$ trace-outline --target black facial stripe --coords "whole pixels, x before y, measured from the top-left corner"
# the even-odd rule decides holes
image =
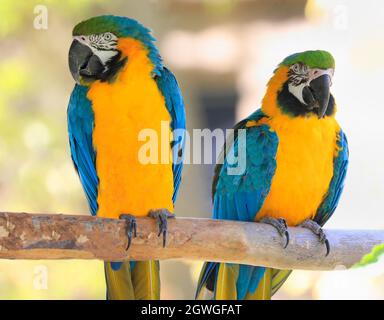
[[[105,64],[105,71],[101,74],[99,75],[99,79],[103,82],[107,81],[111,81],[116,75],[119,70],[125,65],[128,59],[127,57],[121,59],[121,53],[117,50],[119,53],[116,55]]]
[[[97,50],[102,51],[117,51],[119,50],[113,47],[108,47],[108,46],[103,44],[99,45],[94,43],[91,43],[91,46]]]
[[[288,74],[289,82],[293,85],[297,86],[303,83],[306,83],[309,79],[308,75],[307,74],[303,74],[295,73],[292,69],[288,71]]]
[[[289,83],[295,86],[299,86],[301,84],[306,83],[309,79],[309,75],[307,66],[304,64],[299,62],[291,66],[288,72]]]
[[[295,74],[289,77],[289,81],[292,85],[297,86],[298,86],[303,83],[306,83],[308,80],[308,78],[304,77]]]
[[[117,44],[117,40],[111,40],[109,41],[101,40],[99,41],[94,41],[91,43],[98,45],[115,45]]]
[[[98,46],[99,47],[95,47],[97,50],[102,51],[117,51],[119,50],[115,48],[111,48]]]
[[[117,49],[115,48],[117,45],[117,40],[112,40],[108,42],[100,41],[92,41],[90,44],[92,47],[98,50],[105,51],[117,51]]]

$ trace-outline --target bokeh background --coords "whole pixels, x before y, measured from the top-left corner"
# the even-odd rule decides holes
[[[350,0],[126,0],[103,1],[99,0],[29,1],[0,0],[0,211],[87,213],[87,204],[70,159],[66,128],[66,109],[73,82],[67,66],[67,56],[73,25],[82,20],[98,14],[118,14],[135,18],[153,29],[166,65],[174,70],[185,96],[189,128],[227,128],[259,106],[267,82],[277,64],[286,56],[297,51],[322,48],[332,52],[337,62],[333,91],[339,106],[338,119],[349,138],[351,154],[350,168],[344,193],[338,209],[326,227],[333,228],[384,228],[384,153],[383,96],[384,56],[384,2],[379,0],[354,1]],[[0,262],[0,299],[105,299],[105,289],[102,263],[94,261],[4,261]],[[328,272],[295,271],[274,299],[384,299],[384,266],[380,263],[362,269]],[[187,165],[176,211],[181,216],[209,217],[211,209],[210,194],[210,181],[212,177],[212,165]],[[183,260],[162,262],[162,297],[170,299],[192,298],[201,263]],[[36,5],[45,5],[48,11],[48,29],[36,29],[33,23],[36,16],[34,10]]]

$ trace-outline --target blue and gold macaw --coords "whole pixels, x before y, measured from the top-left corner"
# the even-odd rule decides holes
[[[331,54],[324,51],[308,51],[290,55],[278,66],[268,84],[261,108],[235,126],[235,134],[223,163],[216,166],[213,184],[213,218],[220,219],[261,222],[273,225],[285,240],[285,247],[289,242],[288,226],[300,226],[310,229],[326,247],[326,256],[330,252],[329,243],[321,227],[332,215],[336,208],[343,188],[348,162],[348,147],[346,137],[335,119],[336,105],[330,90],[335,64]],[[204,264],[197,289],[197,298],[204,298],[206,293],[215,299],[270,299],[288,277],[291,271],[254,266],[208,262]],[[236,164],[231,157],[240,151],[239,143],[245,143],[246,151],[237,155],[244,158],[246,165],[245,171],[239,175],[231,175],[229,170]],[[246,138],[241,142],[237,129],[246,130]]]
[[[69,53],[69,64],[72,75],[77,83],[72,93],[68,108],[68,127],[71,155],[85,192],[93,216],[113,218],[123,218],[127,222],[127,248],[136,233],[135,217],[150,216],[157,219],[159,226],[159,236],[163,235],[163,242],[165,246],[167,227],[167,218],[173,217],[174,204],[181,180],[182,156],[184,144],[185,114],[183,99],[177,81],[171,72],[163,66],[161,58],[149,30],[136,21],[125,17],[109,16],[98,16],[80,23],[73,29],[73,40]],[[159,261],[141,261],[139,262],[105,262],[105,269],[108,299],[160,299]],[[162,129],[166,122],[167,133],[170,142],[166,146],[156,145],[155,161],[147,161],[140,158],[140,153],[144,143],[139,140],[140,133],[148,129],[157,136],[158,141],[162,141]],[[168,153],[170,161],[160,161],[159,155]]]

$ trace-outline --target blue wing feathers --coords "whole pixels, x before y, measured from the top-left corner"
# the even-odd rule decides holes
[[[91,103],[87,97],[88,88],[80,85],[76,85],[71,96],[68,108],[68,128],[71,156],[75,167],[77,171],[86,194],[92,215],[96,215],[98,207],[97,202],[98,179],[95,165],[96,153],[93,144],[92,136],[94,121],[94,116]]]
[[[271,183],[276,167],[275,155],[277,150],[278,140],[276,133],[270,131],[268,126],[262,125],[260,126],[248,128],[246,134],[246,170],[243,175],[231,175],[227,173],[228,163],[225,161],[221,169],[216,187],[214,202],[216,197],[225,198],[226,201],[232,202],[237,211],[225,213],[222,209],[217,218],[224,219],[221,215],[225,215],[227,219],[246,221],[254,221],[256,213],[259,211],[269,191]],[[232,147],[236,149],[237,140]]]
[[[254,221],[257,213],[260,209],[270,189],[271,183],[276,167],[276,162],[275,157],[278,144],[278,139],[276,133],[271,131],[268,125],[260,125],[247,128],[246,124],[248,120],[258,120],[266,116],[259,110],[235,127],[237,129],[246,129],[246,150],[245,154],[238,153],[238,137],[235,138],[228,155],[233,153],[240,157],[245,157],[246,165],[246,171],[241,175],[230,175],[227,169],[232,166],[233,161],[228,162],[229,156],[224,162],[222,166],[216,172],[219,176],[214,178],[213,214],[213,218],[218,219],[245,221]],[[264,274],[265,268],[252,266],[240,265],[237,283],[237,293],[238,299],[243,299],[248,292],[254,293],[260,280]],[[209,263],[204,270],[198,289],[198,292],[211,275],[218,263]]]
[[[173,167],[174,185],[173,202],[177,201],[176,200],[181,180],[181,174],[183,166],[183,156],[185,141],[186,118],[184,106],[183,98],[176,79],[172,73],[168,69],[164,67],[159,76],[155,77],[159,89],[164,97],[166,106],[171,116],[171,129],[174,133],[173,141],[171,142],[173,158]]]
[[[265,267],[257,267],[245,265],[239,265],[239,274],[236,287],[237,291],[237,300],[243,300],[248,292],[254,293],[257,288],[259,283],[263,276],[265,272]]]
[[[344,187],[344,183],[348,166],[349,151],[348,148],[348,142],[346,137],[342,130],[339,131],[337,143],[339,150],[337,157],[335,157],[334,162],[334,173],[327,193],[315,216],[314,220],[321,225],[324,225],[332,215],[336,209],[342,192]]]

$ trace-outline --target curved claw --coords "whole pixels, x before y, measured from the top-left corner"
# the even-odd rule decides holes
[[[290,239],[289,233],[287,229],[288,227],[286,222],[285,219],[281,218],[277,219],[270,217],[266,216],[268,217],[264,217],[258,222],[268,224],[272,226],[277,230],[280,235],[281,236],[285,238],[285,244],[283,247],[284,249],[288,246]]]
[[[316,222],[312,220],[308,219],[307,219],[298,226],[308,229],[313,232],[316,236],[318,236],[320,243],[325,244],[326,248],[326,252],[325,256],[326,258],[329,254],[330,252],[330,243],[326,236],[326,235],[321,226]]]
[[[168,228],[168,219],[170,218],[174,218],[174,215],[166,209],[162,209],[158,210],[151,210],[148,215],[149,217],[154,218],[157,220],[158,225],[159,229],[158,236],[159,238],[162,234],[163,236],[163,247],[167,246],[166,245]]]
[[[163,237],[163,247],[165,247],[166,243],[167,229],[168,227],[167,222],[167,218],[163,219],[163,218],[160,214],[159,219],[159,230],[158,237],[160,237],[162,233]]]
[[[126,233],[128,241],[127,244],[126,251],[130,248],[132,240],[132,238],[137,236],[137,228],[136,219],[134,216],[127,214],[122,214],[121,216],[120,214],[120,219],[122,219],[126,221]]]
[[[325,254],[326,258],[329,254],[330,252],[330,244],[328,239],[325,239],[324,244],[325,242],[326,250],[326,256]]]
[[[290,239],[288,230],[286,230],[284,234],[286,239],[286,242],[283,248],[284,248],[284,249],[288,246],[289,242]]]

